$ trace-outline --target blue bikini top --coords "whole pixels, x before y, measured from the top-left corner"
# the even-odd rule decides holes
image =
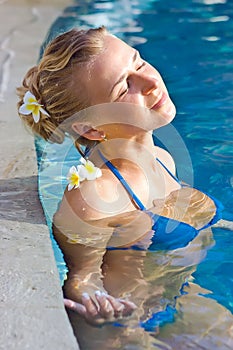
[[[148,210],[146,208],[140,200],[135,194],[127,182],[123,177],[118,170],[110,161],[106,159],[100,151],[99,152],[100,156],[106,165],[119,180],[124,187],[128,193],[131,199],[138,209],[146,212],[151,217],[153,221],[153,225],[152,230],[154,231],[154,235],[151,239],[151,245],[146,249],[151,251],[162,250],[171,250],[184,247],[191,241],[195,238],[200,231],[206,228],[211,226],[221,219],[221,213],[223,209],[223,204],[213,197],[209,195],[207,196],[212,199],[215,204],[216,208],[215,214],[209,222],[202,227],[198,229],[194,227],[187,223],[163,216],[152,213]],[[171,173],[169,169],[157,158],[156,159],[170,176],[182,187],[187,187],[187,185],[183,185],[177,177]],[[130,247],[131,249],[144,250],[143,246],[140,241]],[[129,249],[129,248],[119,247],[106,247],[113,250],[120,249]]]

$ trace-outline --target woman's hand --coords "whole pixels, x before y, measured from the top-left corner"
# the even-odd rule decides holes
[[[115,298],[105,293],[96,290],[95,295],[96,300],[90,297],[89,293],[83,293],[82,298],[82,303],[75,302],[69,299],[64,299],[64,304],[66,308],[78,313],[80,315],[89,323],[96,326],[104,324],[104,323],[113,322],[122,317],[130,316],[137,307],[134,303],[126,300]]]

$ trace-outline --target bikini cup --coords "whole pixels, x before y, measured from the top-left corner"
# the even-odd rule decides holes
[[[223,208],[222,204],[214,198],[194,188],[192,188],[183,183],[173,174],[169,170],[157,157],[156,160],[162,165],[165,170],[181,187],[179,190],[174,191],[163,201],[161,206],[161,201],[155,202],[155,208],[151,211],[147,209],[133,191],[129,185],[112,163],[106,159],[100,151],[99,152],[102,159],[112,172],[120,181],[128,193],[136,208],[145,212],[151,217],[154,223],[152,229],[155,233],[152,238],[152,245],[149,249],[174,249],[186,246],[189,242],[195,238],[199,231],[204,229],[216,223],[221,217],[221,212]],[[137,243],[132,245],[131,248],[138,249],[144,249],[141,243],[143,241],[138,241]],[[109,249],[117,249],[114,247],[109,247]]]
[[[166,198],[165,202],[161,203],[162,209],[160,207],[160,203],[155,209],[160,213],[159,215],[149,210],[144,210],[151,218],[153,222],[152,231],[153,229],[153,234],[149,233],[150,244],[149,245],[145,235],[135,243],[127,246],[117,248],[112,246],[107,249],[129,249],[157,251],[160,250],[171,250],[184,247],[196,237],[200,231],[208,227],[209,227],[220,219],[222,206],[220,204],[216,206],[216,202],[205,194],[193,188],[184,187],[179,190],[173,192]]]
[[[217,209],[216,200],[215,200],[204,193],[194,188],[184,186],[180,189],[172,192],[163,202],[161,208],[159,208],[159,203],[157,204],[154,200],[155,209],[159,211],[159,216],[174,220],[178,222],[187,224],[193,227],[197,230],[201,230],[202,229],[211,223],[216,214]],[[154,210],[152,211],[156,214]]]

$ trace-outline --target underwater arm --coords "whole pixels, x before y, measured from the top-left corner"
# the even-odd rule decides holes
[[[103,287],[103,277],[101,268],[103,261],[103,257],[106,251],[105,246],[99,247],[95,247],[91,245],[85,245],[76,243],[63,234],[54,226],[54,235],[64,255],[65,261],[69,270],[63,289],[65,298],[64,301],[66,307],[74,311],[86,319],[90,323],[95,325],[116,320],[116,318],[130,315],[136,307],[136,305],[130,301],[112,297]]]
[[[65,305],[78,313],[91,323],[97,324],[131,314],[136,307],[134,303],[110,296],[104,286],[104,277],[102,271],[103,259],[109,246],[114,247],[124,246],[140,239],[143,234],[151,229],[151,218],[146,214],[137,210],[132,212],[123,213],[113,216],[102,218],[98,211],[93,211],[93,207],[88,207],[77,191],[66,194],[58,210],[54,216],[53,227],[54,236],[64,255],[64,258],[69,270],[64,286]]]

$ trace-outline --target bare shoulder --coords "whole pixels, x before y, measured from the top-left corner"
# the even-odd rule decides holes
[[[84,181],[80,187],[69,191],[65,191],[61,204],[54,216],[53,221],[53,225],[55,236],[60,241],[62,236],[64,240],[68,239],[73,242],[93,246],[100,248],[105,247],[111,237],[111,246],[124,246],[133,241],[132,238],[136,240],[151,230],[152,224],[151,218],[147,213],[137,210],[130,211],[124,210],[118,210],[114,208],[115,202],[113,184],[108,177],[104,177],[91,181]],[[118,203],[117,208],[127,208]],[[109,193],[101,196],[102,190]],[[107,192],[105,187],[111,185]],[[118,233],[112,238],[113,232]]]
[[[164,149],[160,147],[156,146],[154,147],[155,151],[155,154],[158,159],[174,174],[176,173],[176,168],[174,160],[170,153]]]
[[[103,247],[108,240],[112,233],[112,228],[107,227],[107,225],[102,225],[101,220],[105,214],[100,211],[99,197],[97,199],[97,191],[96,187],[99,182],[99,179],[91,181],[83,181],[80,187],[69,191],[66,189],[58,209],[54,215],[53,220],[53,231],[58,240],[62,237],[76,243],[85,244],[91,244],[96,247]]]
[[[69,217],[72,215],[74,215],[85,221],[94,220],[101,218],[101,208],[100,203],[99,192],[100,188],[104,186],[103,179],[97,179],[92,181],[86,181],[82,182],[80,187],[69,191],[66,189],[59,207],[58,212],[64,216]]]
[[[119,195],[117,187],[119,187],[117,181],[112,174],[104,170],[101,177],[90,181],[86,180],[81,183],[80,187],[73,189],[69,191],[66,189],[63,198],[56,214],[55,215],[55,219],[59,217],[67,221],[68,218],[73,219],[74,216],[78,218],[83,221],[91,221],[98,220],[118,214],[120,205],[118,205]]]

